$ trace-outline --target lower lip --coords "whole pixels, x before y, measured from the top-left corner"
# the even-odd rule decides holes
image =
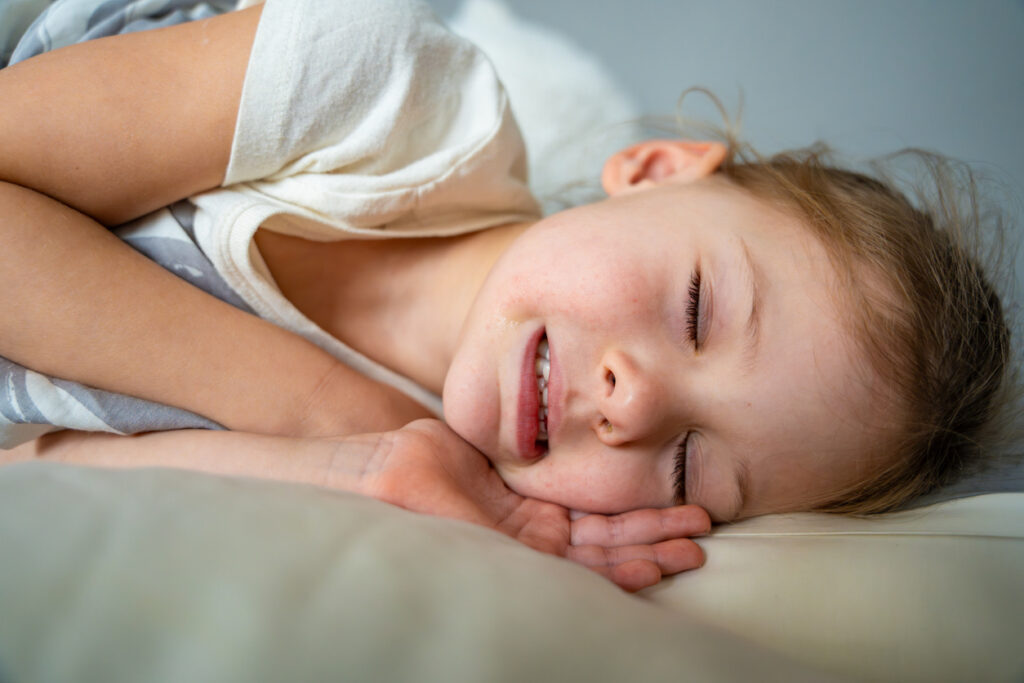
[[[534,460],[543,455],[544,450],[537,442],[538,432],[539,392],[535,369],[536,354],[539,342],[544,333],[544,327],[532,334],[526,346],[521,370],[520,387],[517,405],[516,440],[517,451],[524,460]]]

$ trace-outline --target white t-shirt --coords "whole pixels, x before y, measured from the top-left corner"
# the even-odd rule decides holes
[[[439,412],[439,398],[353,350],[308,320],[279,292],[252,239],[259,227],[318,241],[454,235],[538,217],[539,209],[527,186],[525,149],[504,91],[490,62],[474,45],[448,31],[425,4],[416,0],[269,0],[265,3],[247,71],[224,187],[195,197],[195,238],[223,278],[257,314],[316,343],[354,369],[401,390]]]

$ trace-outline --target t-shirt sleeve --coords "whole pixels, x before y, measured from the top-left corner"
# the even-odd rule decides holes
[[[422,219],[428,211],[453,216],[472,203],[475,210],[536,213],[536,205],[526,186],[525,150],[504,91],[489,61],[474,45],[448,31],[422,1],[410,0],[269,0],[265,3],[247,71],[225,185],[241,183],[275,201],[361,229],[410,218]]]

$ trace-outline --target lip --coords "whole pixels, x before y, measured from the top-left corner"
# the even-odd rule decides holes
[[[540,340],[544,335],[545,330],[542,326],[530,336],[523,354],[516,417],[516,448],[519,455],[524,461],[533,461],[542,456],[544,451],[537,442],[538,432],[539,392],[535,371],[535,360]]]

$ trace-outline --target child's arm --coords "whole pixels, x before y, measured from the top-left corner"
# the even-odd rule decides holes
[[[266,433],[347,433],[394,428],[427,412],[394,390],[359,375],[303,339],[216,300],[138,255],[101,226],[121,223],[189,195],[217,186],[226,171],[243,80],[260,7],[208,20],[85,43],[34,58],[0,72],[0,264],[0,354],[42,372],[188,409],[235,429]]]
[[[0,71],[0,179],[37,190],[109,226],[120,224],[188,196],[219,185],[227,167],[245,72],[261,8],[256,8],[171,27],[104,38],[52,51]]]
[[[132,437],[66,432],[50,435],[0,458],[0,463],[32,459],[117,467],[163,466],[314,484],[374,497],[413,511],[467,521],[500,531],[535,549],[571,559],[598,572],[630,591],[658,583],[661,577],[698,567],[704,562],[701,549],[687,537],[705,534],[711,522],[702,509],[690,505],[661,510],[639,510],[612,516],[588,515],[572,520],[567,509],[551,503],[521,497],[507,488],[484,457],[437,420],[420,420],[394,432],[333,439],[278,437],[229,432],[189,431],[155,433]]]

